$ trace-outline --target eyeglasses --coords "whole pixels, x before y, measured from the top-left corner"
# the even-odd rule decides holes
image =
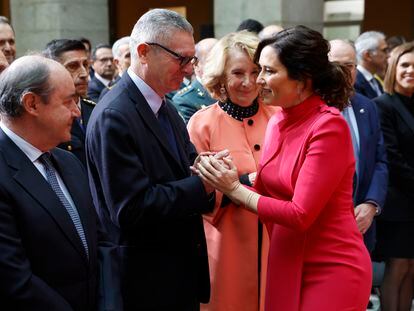
[[[187,57],[189,56],[183,56],[171,50],[160,44],[151,42],[146,42],[146,44],[160,47],[161,48],[176,58],[180,62],[180,66],[182,66],[182,67],[190,63],[193,65],[194,65],[198,62],[198,58],[195,56]]]

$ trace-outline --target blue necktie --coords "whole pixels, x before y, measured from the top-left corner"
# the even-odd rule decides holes
[[[59,185],[55,172],[55,170],[52,162],[50,153],[44,153],[38,158],[45,168],[47,180],[53,190],[56,194],[62,204],[66,209],[74,225],[83,245],[86,252],[87,257],[89,257],[88,248],[85,235],[78,211],[73,207],[70,204]]]
[[[179,152],[178,149],[174,133],[166,111],[166,103],[163,101],[161,106],[158,112],[158,120],[161,127],[166,135],[168,141],[172,151],[177,160],[180,160]]]

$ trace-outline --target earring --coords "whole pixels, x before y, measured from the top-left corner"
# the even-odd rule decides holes
[[[220,101],[224,103],[225,102],[227,101],[227,94],[226,90],[223,83],[222,85],[221,83],[221,86],[219,90],[220,94],[219,97]]]

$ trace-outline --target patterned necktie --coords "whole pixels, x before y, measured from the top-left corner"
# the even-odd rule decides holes
[[[161,106],[158,112],[158,120],[161,127],[166,135],[168,141],[171,148],[171,150],[175,156],[178,161],[180,158],[174,133],[166,111],[166,103],[163,101]]]
[[[43,153],[39,158],[40,161],[45,168],[47,180],[53,190],[59,199],[62,204],[66,209],[74,225],[83,245],[86,252],[87,257],[89,257],[88,248],[85,235],[81,221],[78,212],[76,208],[71,206],[71,205],[65,196],[60,186],[59,185],[53,164],[51,160],[51,153]]]

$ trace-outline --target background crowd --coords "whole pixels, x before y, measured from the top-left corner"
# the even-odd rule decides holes
[[[354,42],[338,39],[327,42],[320,33],[302,25],[284,29],[277,25],[265,26],[248,18],[231,34],[194,43],[192,26],[179,13],[155,8],[139,18],[129,36],[118,39],[112,46],[104,43],[92,47],[87,38],[53,38],[42,50],[16,59],[15,34],[8,20],[0,16],[0,310],[157,310],[162,311],[223,310],[364,310],[370,307],[369,295],[377,286],[382,310],[411,310],[414,293],[414,114],[414,43],[376,31],[363,32]],[[373,284],[372,262],[386,263],[380,284]]]

